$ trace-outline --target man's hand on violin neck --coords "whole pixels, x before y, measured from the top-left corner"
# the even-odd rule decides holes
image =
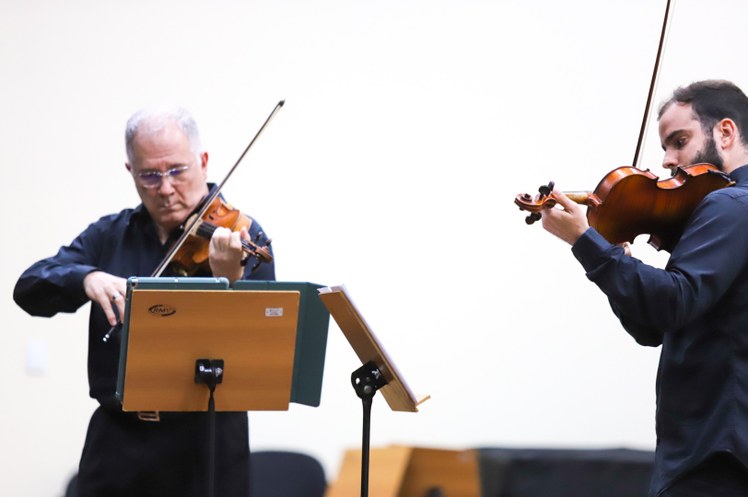
[[[233,232],[227,228],[222,227],[218,227],[212,236],[209,245],[209,262],[212,273],[214,277],[225,277],[231,282],[241,279],[245,268],[240,263],[245,256],[242,244],[242,240],[249,240],[247,229],[242,227],[240,231]]]
[[[83,284],[84,290],[88,298],[102,307],[108,321],[111,326],[115,326],[120,322],[125,310],[126,279],[106,273],[102,271],[93,271],[84,277]]]
[[[544,229],[563,240],[572,245],[576,242],[589,227],[586,215],[583,207],[569,199],[566,195],[554,189],[552,193],[553,198],[557,201],[557,207],[546,209],[542,212],[542,225]]]

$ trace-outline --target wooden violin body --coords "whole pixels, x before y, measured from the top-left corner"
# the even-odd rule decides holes
[[[210,206],[206,211],[201,220],[194,222],[191,217],[185,224],[192,226],[192,231],[171,259],[170,265],[173,272],[181,276],[191,276],[199,274],[210,274],[209,259],[209,241],[217,227],[224,227],[236,232],[246,227],[248,233],[253,220],[225,202],[219,197],[215,197]],[[245,254],[257,257],[258,264],[262,262],[271,262],[273,259],[269,249],[270,240],[265,240],[264,245],[260,245],[260,240],[248,241],[243,239],[242,243]]]
[[[677,167],[672,177],[660,180],[651,172],[628,166],[616,168],[603,178],[593,192],[571,192],[567,195],[574,201],[587,206],[587,217],[589,224],[611,243],[633,242],[636,237],[642,234],[650,234],[649,243],[659,250],[671,251],[681,236],[686,223],[698,204],[710,192],[733,184],[729,177],[710,164],[697,164],[687,167]],[[531,212],[526,221],[530,224],[539,219],[542,209],[553,207],[557,202],[549,195],[553,188],[552,183],[540,189],[540,193],[534,197],[527,194],[516,195],[515,202],[521,209]]]

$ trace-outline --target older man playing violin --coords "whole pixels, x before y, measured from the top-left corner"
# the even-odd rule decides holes
[[[80,463],[77,485],[79,497],[156,496],[172,495],[202,497],[206,490],[208,424],[204,413],[162,413],[157,420],[123,412],[115,398],[119,356],[119,336],[105,343],[102,339],[123,313],[127,276],[150,276],[180,235],[182,225],[208,195],[210,186],[207,182],[208,153],[203,150],[195,120],[183,109],[139,111],[129,119],[126,129],[127,170],[131,175],[142,203],[136,208],[105,216],[91,224],[69,245],[61,247],[57,254],[34,264],[22,274],[15,287],[14,300],[31,315],[48,317],[60,312],[73,312],[90,300],[88,366],[90,395],[101,404],[92,415]],[[216,491],[218,495],[244,497],[248,494],[248,414],[219,412],[216,421]],[[248,264],[241,241],[262,237],[262,227],[255,221],[238,231],[217,227],[209,242],[209,275],[237,279],[275,280],[274,263]]]

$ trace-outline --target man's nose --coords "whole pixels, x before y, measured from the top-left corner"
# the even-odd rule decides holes
[[[678,166],[679,162],[677,157],[674,153],[666,151],[663,160],[662,167],[668,169],[672,169]]]
[[[160,183],[157,190],[160,195],[168,195],[173,193],[174,189],[171,180],[168,176],[162,176]]]

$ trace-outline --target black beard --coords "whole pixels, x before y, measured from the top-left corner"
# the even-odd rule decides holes
[[[723,171],[723,162],[717,150],[715,140],[710,136],[707,141],[703,150],[697,153],[692,164],[707,163],[714,165],[718,170]]]

